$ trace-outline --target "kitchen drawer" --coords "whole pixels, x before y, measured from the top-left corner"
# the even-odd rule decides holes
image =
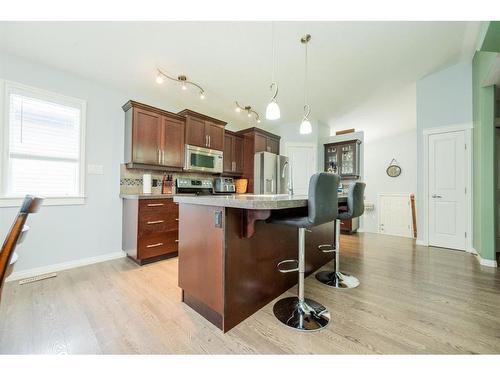
[[[170,212],[178,213],[178,206],[173,201],[173,199],[167,199],[163,198],[161,199],[147,199],[139,200],[139,215],[142,216],[143,214],[156,213],[162,213],[167,214]]]
[[[143,237],[138,240],[138,250],[140,259],[145,259],[162,255],[175,252],[178,250],[178,231],[167,231],[169,232],[158,233],[154,233]]]
[[[162,219],[148,220],[140,221],[138,229],[138,237],[140,238],[151,235],[151,234],[167,232],[168,231],[178,231],[178,222],[175,218],[171,218],[167,220],[163,217]]]
[[[138,228],[139,236],[149,233],[156,233],[175,230],[178,230],[178,212],[171,211],[166,212],[162,211],[158,212],[151,212],[141,213],[139,217]]]

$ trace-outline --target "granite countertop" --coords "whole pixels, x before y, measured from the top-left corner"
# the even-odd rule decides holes
[[[302,207],[307,206],[308,197],[305,195],[296,195],[290,196],[286,194],[280,195],[265,195],[243,194],[236,194],[234,195],[226,195],[220,196],[216,195],[200,196],[175,196],[173,201],[180,203],[204,205],[212,206],[225,207],[248,209],[280,209]]]

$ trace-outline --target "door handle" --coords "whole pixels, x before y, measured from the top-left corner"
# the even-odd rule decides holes
[[[211,145],[211,137],[209,134],[208,139],[208,146],[210,149]]]
[[[208,135],[205,135],[205,146],[208,147]]]
[[[161,164],[161,158],[160,153],[161,155],[160,149],[158,149],[158,164]]]
[[[442,196],[440,195],[434,194],[433,193],[432,198],[442,198]]]

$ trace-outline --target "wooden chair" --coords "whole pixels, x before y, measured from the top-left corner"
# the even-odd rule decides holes
[[[25,223],[29,214],[37,212],[42,201],[42,199],[34,196],[27,195],[24,200],[17,216],[4,242],[0,252],[0,301],[2,292],[4,281],[10,274],[12,272],[14,264],[17,259],[17,256],[14,251],[16,247],[24,238],[29,228]]]

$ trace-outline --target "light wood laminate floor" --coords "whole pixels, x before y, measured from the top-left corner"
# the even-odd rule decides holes
[[[326,305],[331,311],[332,323],[320,332],[296,332],[280,324],[273,316],[271,303],[230,331],[224,334],[180,301],[181,293],[177,285],[177,258],[139,267],[126,258],[60,272],[56,278],[25,285],[14,282],[7,283],[0,308],[0,353],[257,353],[318,353],[500,353],[500,272],[495,269],[481,267],[472,255],[457,251],[417,246],[409,239],[373,234],[359,234],[354,236],[342,236],[341,268],[357,276],[362,284],[357,289],[337,290],[319,284],[312,274],[306,280],[306,295]],[[293,295],[295,288],[284,294]]]

